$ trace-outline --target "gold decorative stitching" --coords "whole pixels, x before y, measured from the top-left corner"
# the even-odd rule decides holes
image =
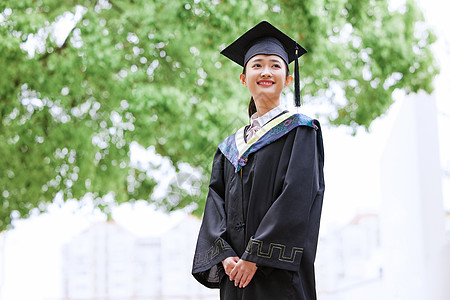
[[[255,245],[257,246],[256,255],[260,257],[267,258],[272,258],[274,249],[278,249],[278,260],[285,262],[294,263],[297,253],[303,254],[303,248],[296,247],[292,247],[291,251],[290,256],[285,256],[286,249],[286,245],[274,243],[270,243],[267,252],[263,252],[262,248],[263,244],[263,241],[252,239],[249,243],[245,251],[246,253],[251,254],[255,252],[254,249]]]
[[[212,246],[208,249],[204,255],[204,259],[202,260],[201,258],[202,254],[200,253],[195,255],[195,264],[199,266],[207,264],[220,254],[220,253],[224,251],[232,248],[226,244],[222,238],[219,237],[213,242],[213,246]]]

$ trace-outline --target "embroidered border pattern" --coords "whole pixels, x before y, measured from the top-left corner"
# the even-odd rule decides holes
[[[218,237],[214,241],[212,246],[208,249],[204,255],[201,253],[195,255],[195,264],[198,266],[202,266],[207,264],[220,254],[223,251],[232,249],[231,247],[226,244],[222,238]],[[200,259],[203,255],[204,259]]]
[[[286,257],[286,245],[274,243],[270,243],[267,253],[262,250],[264,242],[260,240],[252,239],[249,243],[245,252],[249,254],[255,253],[255,246],[256,248],[256,255],[263,258],[272,258],[274,255],[274,249],[278,249],[278,260],[290,263],[294,263],[297,253],[303,254],[303,248],[296,247],[292,247],[290,255]]]

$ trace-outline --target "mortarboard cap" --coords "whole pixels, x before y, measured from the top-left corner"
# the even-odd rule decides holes
[[[295,102],[296,106],[300,106],[299,70],[298,63],[298,57],[308,52],[294,40],[266,21],[262,21],[249,30],[227,47],[221,51],[223,55],[240,65],[244,67],[249,60],[256,55],[262,54],[267,55],[276,55],[280,57],[285,61],[287,66],[293,61],[295,61],[294,80],[295,78]]]

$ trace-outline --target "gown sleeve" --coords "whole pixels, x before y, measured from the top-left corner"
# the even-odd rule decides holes
[[[317,126],[316,130],[310,127],[300,126],[293,132],[295,135],[290,155],[282,159],[288,159],[285,176],[279,176],[282,181],[282,188],[281,193],[274,201],[264,216],[255,233],[250,239],[242,259],[256,263],[260,267],[278,268],[293,271],[304,271],[304,274],[313,274],[315,256],[316,252],[324,189],[323,167],[324,163],[323,142],[319,123],[315,121]]]
[[[218,149],[214,158],[208,194],[205,207],[203,219],[198,238],[194,258],[192,273],[195,278],[202,284],[210,288],[219,288],[220,270],[222,268],[221,261],[226,258],[232,256],[237,256],[235,252],[232,248],[226,241],[226,216],[224,202],[225,187],[224,172],[224,163],[225,157]]]

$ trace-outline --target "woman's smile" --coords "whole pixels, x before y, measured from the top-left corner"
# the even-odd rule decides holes
[[[275,84],[275,82],[271,80],[261,80],[257,81],[257,84],[261,86],[271,86]]]

